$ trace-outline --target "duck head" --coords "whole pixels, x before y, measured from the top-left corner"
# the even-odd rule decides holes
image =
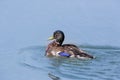
[[[53,34],[53,36],[49,37],[49,40],[53,40],[54,39],[58,44],[59,42],[60,47],[61,46],[64,40],[65,36],[63,32],[64,31],[58,30],[56,30]]]

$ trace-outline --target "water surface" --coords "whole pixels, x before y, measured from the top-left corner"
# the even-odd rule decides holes
[[[56,80],[119,80],[120,76],[120,63],[120,57],[119,59],[120,53],[120,48],[116,47],[106,46],[85,46],[83,45],[79,47],[86,51],[90,54],[95,56],[97,58],[90,60],[83,60],[72,58],[58,58],[54,57],[50,58],[44,56],[45,52],[45,47],[39,46],[34,46],[21,49],[20,50],[17,56],[19,57],[19,61],[17,58],[20,67],[22,67],[30,70],[32,74],[33,71],[38,71],[34,74],[33,72],[33,78],[37,75],[41,76],[42,77],[40,78],[45,77],[49,78],[45,80]],[[39,80],[39,77],[38,79],[35,80]],[[38,74],[41,73],[40,75]],[[31,80],[30,78],[29,80]]]

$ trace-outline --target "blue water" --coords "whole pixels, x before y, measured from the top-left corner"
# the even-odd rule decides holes
[[[3,50],[1,54],[0,55],[0,75],[1,73],[0,78],[2,80],[27,80],[25,79],[34,80],[74,80],[119,80],[120,78],[120,57],[119,59],[120,53],[120,48],[116,47],[106,46],[87,46],[83,45],[79,47],[86,51],[90,54],[95,56],[97,58],[90,60],[82,60],[74,58],[57,58],[55,57],[49,58],[45,56],[44,57],[45,51],[45,47],[41,46],[34,46],[22,48],[13,53],[13,51],[4,52]]]
[[[80,0],[0,0],[0,80],[57,80],[119,80],[120,78],[120,50],[120,36],[119,38],[120,30],[120,1],[118,0]],[[81,60],[73,58],[67,59],[69,58],[49,58],[44,56],[45,52],[45,45],[47,45],[47,38],[52,35],[53,32],[58,29],[63,31],[66,37],[64,43],[73,43],[78,44],[79,47],[86,51],[97,58],[90,60]],[[102,45],[111,45],[109,46],[100,46]],[[116,45],[118,47],[112,47]],[[99,46],[92,46],[97,45]]]

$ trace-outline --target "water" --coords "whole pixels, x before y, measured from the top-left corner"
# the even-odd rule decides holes
[[[120,30],[120,10],[118,10],[120,7],[120,1],[108,0],[79,0],[0,0],[0,80],[57,80],[120,80],[120,57],[119,59],[120,53],[120,48],[112,46],[120,46],[120,36],[119,38]],[[83,49],[90,54],[95,56],[97,58],[90,60],[81,60],[73,58],[70,59],[66,58],[49,58],[44,56],[45,52],[45,47],[44,47],[47,43],[47,38],[52,35],[53,32],[58,29],[64,31],[66,37],[65,39],[65,43],[69,43],[82,44],[92,44],[88,46],[83,45],[79,47]],[[112,45],[110,46],[91,46],[93,45]],[[41,45],[39,46],[32,46],[34,45]]]
[[[25,79],[34,80],[74,80],[119,80],[120,78],[120,63],[120,57],[119,59],[120,53],[120,48],[116,47],[106,46],[83,46],[85,45],[79,47],[85,50],[90,54],[95,56],[97,58],[90,60],[81,60],[73,58],[57,58],[55,57],[49,58],[45,56],[44,57],[45,51],[45,47],[41,46],[36,46],[28,47],[20,49],[13,53],[13,51],[10,51],[6,52],[2,51],[3,53],[0,54],[1,61],[0,62],[0,67],[1,65],[0,72],[0,79],[3,80],[27,80]]]

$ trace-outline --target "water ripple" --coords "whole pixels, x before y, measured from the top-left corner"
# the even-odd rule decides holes
[[[49,58],[44,56],[45,47],[41,47],[37,46],[39,47],[32,47],[21,49],[19,55],[20,53],[20,62],[22,66],[31,67],[29,68],[35,69],[41,72],[44,71],[48,72],[48,76],[53,80],[119,80],[120,76],[120,63],[120,57],[119,59],[120,53],[120,49],[115,47],[96,47],[90,46],[84,47],[86,46],[82,47],[84,46],[81,47],[89,53],[95,56],[96,58],[92,60],[81,60],[73,58],[55,58],[57,57]]]

